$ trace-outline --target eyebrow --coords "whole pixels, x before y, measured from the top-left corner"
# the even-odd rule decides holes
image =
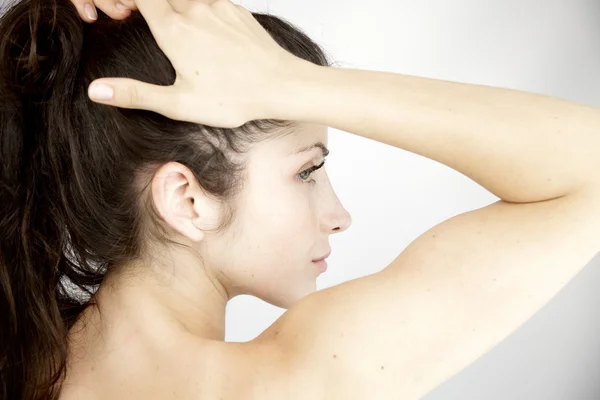
[[[321,150],[323,154],[323,157],[327,157],[329,154],[329,149],[321,142],[317,142],[310,145],[299,148],[293,153],[291,154],[297,154],[310,151],[316,148],[322,149]]]

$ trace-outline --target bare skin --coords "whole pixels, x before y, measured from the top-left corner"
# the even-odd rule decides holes
[[[98,17],[98,10],[100,10],[113,19],[120,20],[127,18],[133,10],[137,10],[137,7],[134,1],[130,0],[124,0],[120,1],[116,0],[70,0],[75,5],[80,16],[83,20],[89,23],[93,23]]]
[[[159,0],[138,0],[137,5],[181,77],[180,84],[166,89],[122,79],[101,79],[113,87],[113,99],[98,102],[126,108],[146,108],[176,119],[232,127],[253,119],[273,118],[303,121],[303,130],[281,141],[259,144],[251,153],[254,179],[244,196],[260,206],[260,192],[277,185],[284,193],[266,203],[286,211],[286,204],[303,199],[306,224],[296,221],[303,245],[314,256],[324,250],[327,237],[350,227],[351,219],[334,194],[324,169],[314,172],[315,190],[302,194],[281,177],[299,172],[308,159],[285,159],[286,148],[318,140],[326,142],[328,126],[421,154],[462,172],[502,199],[496,203],[451,218],[419,236],[383,271],[315,293],[312,279],[318,275],[302,251],[294,251],[284,269],[260,253],[245,253],[261,267],[253,277],[247,273],[233,274],[236,258],[211,258],[204,276],[179,252],[181,262],[174,285],[159,288],[160,275],[150,275],[139,281],[114,276],[102,284],[98,295],[106,317],[102,322],[92,309],[70,333],[73,341],[70,373],[63,390],[63,399],[128,398],[163,399],[418,399],[477,359],[534,315],[600,251],[597,233],[600,226],[600,164],[594,152],[600,144],[600,110],[532,93],[378,72],[319,67],[284,55],[271,43],[247,13],[227,1],[179,3],[180,13]],[[259,244],[209,236],[202,230],[219,220],[220,209],[208,199],[184,169],[169,163],[153,180],[152,195],[164,219],[178,235],[201,251],[235,247],[235,252],[247,252]],[[224,304],[238,293],[251,293],[289,309],[257,338],[244,344],[222,342]],[[190,57],[186,46],[215,47],[221,58],[209,61]],[[276,88],[258,102],[241,101],[238,95],[257,85]],[[267,175],[259,160],[280,154],[280,176]],[[220,78],[204,82],[195,76],[195,69],[214,71]],[[247,74],[233,74],[237,56],[246,60]],[[193,292],[198,307],[187,307],[179,293]],[[257,228],[250,208],[241,224]],[[266,244],[273,232],[266,223],[260,230]],[[186,42],[174,26],[185,26]],[[234,37],[244,41],[244,55]],[[193,101],[189,109],[176,106]]]

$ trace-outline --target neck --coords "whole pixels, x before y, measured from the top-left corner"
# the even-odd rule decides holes
[[[134,324],[136,331],[149,335],[162,342],[166,339],[164,336],[183,332],[209,340],[225,341],[225,311],[229,296],[224,286],[215,278],[207,275],[204,268],[166,268],[162,266],[145,266],[145,272],[107,276],[101,285],[96,295],[99,306],[104,315],[108,315],[114,326]],[[172,275],[167,276],[155,271],[168,271]],[[127,271],[130,266],[119,266],[120,270]]]

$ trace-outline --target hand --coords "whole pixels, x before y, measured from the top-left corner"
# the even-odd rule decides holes
[[[87,22],[94,22],[97,18],[97,9],[101,10],[106,14],[113,19],[121,20],[126,18],[130,15],[132,10],[137,10],[137,6],[133,0],[70,0],[76,7],[82,19]]]
[[[92,82],[88,91],[90,98],[96,102],[125,108],[151,110],[172,119],[197,123],[217,127],[231,128],[240,126],[251,120],[265,118],[275,93],[282,90],[285,76],[293,75],[294,68],[304,61],[280,47],[248,10],[227,0],[206,1],[188,0],[136,0],[138,8],[148,24],[159,46],[171,62],[176,72],[176,80],[172,86],[159,86],[125,78],[102,78]],[[96,93],[105,94],[104,99],[97,97]],[[100,83],[109,85],[95,86]],[[103,90],[95,91],[103,86]]]

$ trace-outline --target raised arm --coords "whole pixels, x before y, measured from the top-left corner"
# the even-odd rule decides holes
[[[254,346],[257,361],[264,365],[255,387],[269,398],[320,399],[418,399],[480,357],[523,324],[576,275],[600,251],[600,185],[597,177],[598,159],[592,155],[598,146],[598,110],[560,100],[514,91],[425,79],[380,72],[306,67],[305,72],[297,71],[278,103],[281,107],[277,118],[291,118],[325,124],[424,155],[459,170],[505,200],[451,218],[419,236],[383,271],[314,293],[291,308],[249,345]]]
[[[302,61],[302,67],[292,69],[293,73],[287,80],[288,87],[277,92],[280,96],[272,103],[278,105],[271,112],[281,118],[313,121],[404,149],[440,162],[466,175],[505,201],[519,203],[535,202],[559,197],[600,181],[600,110],[556,98],[515,90],[431,79],[386,72],[322,67]]]
[[[317,122],[408,150],[440,162],[468,176],[505,201],[517,203],[535,202],[559,197],[599,181],[600,159],[595,155],[600,143],[600,113],[597,109],[550,97],[512,90],[437,80],[392,73],[318,66],[293,56],[278,45],[246,9],[227,0],[169,3],[162,0],[136,0],[136,4],[148,23],[160,46],[176,69],[178,78],[172,86],[158,86],[122,78],[104,78],[96,80],[89,88],[90,97],[99,103],[155,111],[173,119],[223,127],[237,127],[250,120],[268,118]],[[170,3],[186,3],[186,11],[175,12]],[[200,47],[212,52],[210,59],[195,50]]]

